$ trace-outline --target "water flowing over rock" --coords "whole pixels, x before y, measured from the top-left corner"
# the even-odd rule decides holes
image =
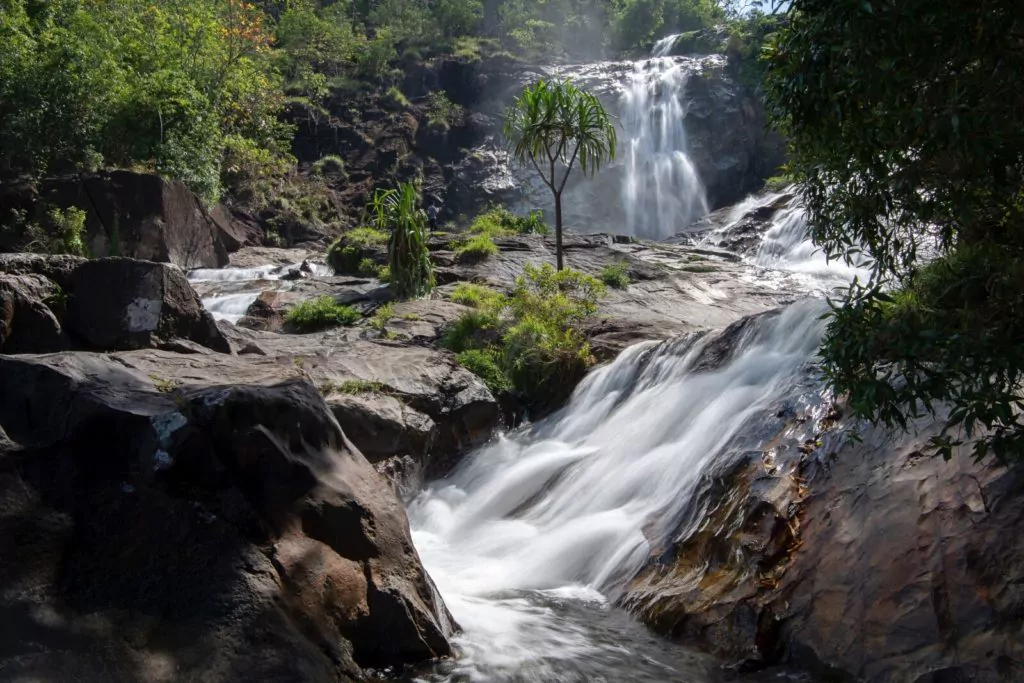
[[[227,369],[203,383],[161,377],[183,357],[153,350],[113,355],[79,353],[42,356],[0,356],[0,427],[11,439],[0,441],[0,609],[6,629],[0,660],[0,678],[91,681],[200,680],[363,681],[366,668],[395,667],[448,654],[452,622],[413,550],[403,509],[364,458],[345,437],[313,385],[302,379],[283,381],[265,370]]]
[[[469,156],[459,166],[451,187],[455,211],[467,211],[495,199],[507,201],[521,212],[540,207],[553,217],[553,202],[548,188],[536,177],[532,167],[521,167],[509,161],[499,127],[501,115],[520,87],[537,78],[567,78],[598,95],[620,124],[617,160],[603,167],[593,179],[586,179],[577,171],[571,176],[563,200],[566,227],[579,232],[601,232],[663,238],[681,231],[706,212],[741,200],[775,171],[784,159],[784,143],[766,130],[766,120],[760,99],[734,77],[724,56],[656,56],[631,62],[596,62],[574,65],[540,66],[506,75],[486,90],[480,106],[494,115],[494,124],[482,129]],[[474,187],[486,188],[474,197]]]

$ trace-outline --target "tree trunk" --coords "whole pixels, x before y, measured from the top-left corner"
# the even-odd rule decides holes
[[[556,248],[556,256],[557,270],[561,271],[563,268],[562,227],[562,215],[561,192],[554,192],[555,208],[555,226]]]

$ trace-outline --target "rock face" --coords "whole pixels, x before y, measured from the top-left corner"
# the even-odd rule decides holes
[[[25,183],[8,185],[0,189],[0,215],[7,217],[12,209],[25,210],[27,221],[45,224],[45,214],[49,207],[61,208],[76,207],[86,212],[86,242],[92,257],[121,256],[174,264],[186,269],[225,266],[228,261],[228,251],[221,239],[219,229],[198,198],[182,182],[165,180],[154,174],[115,171],[101,173],[48,179],[35,186]],[[0,244],[0,249],[12,250],[15,244]]]
[[[51,257],[15,254],[0,256],[0,351],[7,353],[45,352],[67,349],[125,350],[159,346],[181,340],[220,352],[230,352],[230,347],[180,270],[164,264],[120,258],[89,260],[70,257]]]
[[[0,655],[0,678],[97,681],[192,680],[347,681],[361,679],[367,668],[395,667],[448,654],[451,621],[413,549],[403,509],[372,468],[346,438],[312,384],[303,380],[233,384],[230,371],[211,382],[173,382],[155,376],[150,367],[170,368],[185,357],[153,350],[109,355],[82,353],[41,356],[0,356],[0,428],[11,440],[0,440],[0,600],[6,636]]]
[[[750,452],[739,443],[734,457],[706,475],[701,492],[668,548],[656,548],[648,565],[629,586],[620,601],[658,631],[670,637],[701,644],[716,653],[753,667],[787,661],[833,680],[928,683],[947,681],[1015,681],[1024,676],[1021,607],[1024,602],[1024,547],[1017,530],[1024,521],[1024,468],[973,463],[966,448],[948,462],[923,454],[928,438],[942,427],[938,419],[919,420],[912,435],[893,440],[882,431],[862,426],[860,443],[848,441],[853,424],[824,404],[795,413],[787,396],[780,396],[777,414],[766,414],[755,438],[766,446]],[[791,396],[815,394],[813,385],[798,388]],[[712,354],[712,367],[725,356]]]

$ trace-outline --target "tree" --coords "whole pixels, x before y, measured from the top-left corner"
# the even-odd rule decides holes
[[[514,158],[524,164],[531,163],[553,195],[555,207],[556,248],[557,270],[563,269],[562,239],[563,229],[561,196],[571,172],[577,161],[583,174],[591,175],[596,172],[604,161],[614,159],[617,138],[613,122],[596,96],[568,82],[547,81],[542,79],[525,88],[508,109],[504,124],[504,134],[512,146]]]
[[[1019,417],[1024,405],[1020,382],[1024,379],[1024,130],[1018,118],[1024,109],[1024,18],[1018,0],[952,0],[938,4],[929,0],[792,0],[784,26],[769,49],[768,97],[792,145],[792,168],[802,187],[815,241],[833,258],[868,257],[871,275],[867,282],[855,282],[833,309],[822,349],[826,378],[858,414],[891,427],[904,427],[924,410],[949,409],[946,430],[931,441],[934,449],[948,458],[954,445],[975,438],[974,456],[1020,457],[1024,452],[1024,432]]]

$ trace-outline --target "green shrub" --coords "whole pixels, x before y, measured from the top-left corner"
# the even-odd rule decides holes
[[[494,238],[510,236],[514,234],[534,234],[547,235],[549,231],[548,227],[543,221],[543,215],[541,211],[532,211],[528,216],[519,216],[503,207],[495,207],[482,214],[478,215],[468,229],[469,233],[480,234],[486,234]]]
[[[384,101],[391,106],[397,108],[407,109],[411,107],[411,103],[401,90],[394,86],[390,86],[385,94]]]
[[[371,318],[369,323],[371,327],[383,332],[388,324],[395,315],[395,304],[390,302],[380,306]]]
[[[53,243],[53,252],[83,256],[87,256],[88,252],[83,239],[85,233],[86,211],[74,207],[70,207],[63,210],[56,208],[52,209],[47,215],[48,220],[55,231],[56,239]]]
[[[618,263],[605,265],[601,271],[600,278],[603,283],[608,286],[617,289],[626,289],[629,285],[631,281],[628,273],[629,267],[628,263],[622,262]]]
[[[311,169],[314,174],[319,176],[332,175],[345,175],[345,162],[340,156],[334,155],[326,155],[313,163]]]
[[[427,118],[429,122],[443,126],[445,128],[449,128],[459,123],[465,113],[462,107],[452,102],[443,91],[433,91],[427,95],[427,104],[426,108]]]
[[[379,266],[377,273],[377,277],[381,282],[386,283],[391,283],[391,270],[389,265]]]
[[[377,271],[372,256],[381,253],[388,240],[387,233],[371,227],[361,227],[350,231],[337,239],[329,246],[327,254],[327,261],[336,274],[357,275],[368,277],[375,276]],[[373,268],[366,266],[368,261]]]
[[[479,351],[464,365],[481,376],[490,385],[514,393],[528,405],[536,405],[560,396],[580,379],[593,361],[582,327],[584,322],[597,311],[597,302],[606,290],[603,284],[595,278],[573,270],[556,271],[550,264],[538,267],[527,265],[509,298],[469,284],[462,288],[459,299],[473,302],[477,307],[461,316],[442,336],[442,345],[460,355],[472,351]],[[500,378],[493,373],[500,370]]]
[[[469,237],[459,242],[455,250],[456,256],[462,259],[485,259],[498,254],[499,250],[492,237],[486,234],[477,234]]]
[[[471,349],[457,354],[457,360],[459,364],[483,380],[493,394],[498,395],[510,392],[513,387],[508,377],[499,364],[499,358],[493,350]]]
[[[351,325],[362,319],[362,314],[356,309],[351,306],[337,303],[331,296],[323,296],[304,301],[289,311],[285,316],[285,321],[299,331],[304,332],[310,332],[341,325]]]
[[[456,286],[451,295],[451,300],[456,303],[476,308],[492,308],[500,305],[501,301],[505,298],[502,294],[488,287],[476,284],[464,282],[460,282]]]

